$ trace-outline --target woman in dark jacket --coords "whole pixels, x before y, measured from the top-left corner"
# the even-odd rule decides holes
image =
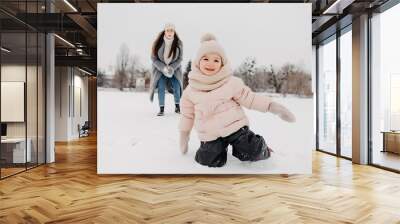
[[[182,55],[182,43],[175,31],[175,28],[173,24],[166,24],[164,29],[157,37],[153,44],[151,59],[152,61],[152,74],[150,88],[150,100],[153,101],[155,89],[158,89],[158,97],[160,109],[158,116],[164,116],[165,96],[165,89],[167,88],[169,92],[173,91],[175,106],[175,112],[180,113],[179,103],[182,91],[182,73],[181,69]]]

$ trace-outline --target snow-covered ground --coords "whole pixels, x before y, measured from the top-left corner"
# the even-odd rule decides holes
[[[228,159],[226,165],[220,168],[210,168],[196,163],[194,159],[195,154],[200,144],[195,130],[193,129],[189,145],[189,152],[185,155],[181,154],[179,148],[179,137],[177,128],[180,115],[174,113],[173,95],[166,93],[166,115],[162,117],[157,117],[158,107],[157,94],[154,102],[150,103],[148,93],[140,92],[98,91],[98,174],[105,174],[274,174],[278,173],[291,174],[304,174],[311,173],[312,161],[312,150],[314,146],[313,133],[313,100],[309,99],[289,97],[285,98],[273,98],[277,101],[285,105],[295,113],[297,119],[296,123],[288,123],[281,120],[276,116],[270,113],[261,113],[256,111],[246,110],[250,123],[251,130],[265,137],[267,144],[275,151],[269,159],[256,162],[242,162],[231,155],[231,148],[229,147]]]

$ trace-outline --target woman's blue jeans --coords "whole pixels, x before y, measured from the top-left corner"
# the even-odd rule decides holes
[[[166,84],[167,80],[171,82],[173,90],[175,104],[179,104],[180,100],[181,92],[179,80],[174,76],[171,78],[169,78],[163,75],[162,74],[160,78],[158,81],[157,85],[158,91],[158,95],[159,105],[160,107],[165,105],[165,92]]]

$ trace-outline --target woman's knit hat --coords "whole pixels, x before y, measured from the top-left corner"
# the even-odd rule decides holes
[[[164,29],[169,29],[170,28],[174,30],[175,30],[175,25],[172,23],[167,23],[164,25]]]
[[[201,44],[199,49],[194,60],[194,65],[199,66],[200,59],[206,54],[211,53],[215,53],[221,56],[223,65],[226,65],[228,62],[225,52],[221,45],[219,44],[214,35],[210,33],[207,33],[202,36],[201,40]]]

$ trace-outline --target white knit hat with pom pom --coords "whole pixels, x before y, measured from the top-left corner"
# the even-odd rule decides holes
[[[228,61],[224,50],[220,44],[219,44],[214,35],[210,33],[207,33],[202,36],[200,41],[201,43],[200,47],[192,64],[199,66],[200,59],[206,54],[211,53],[215,53],[221,56],[223,64],[224,65],[226,65]]]

